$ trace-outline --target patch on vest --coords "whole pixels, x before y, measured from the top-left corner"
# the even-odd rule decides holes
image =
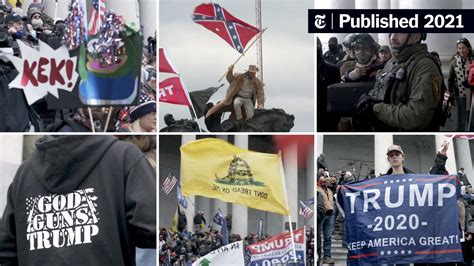
[[[437,77],[433,77],[432,79],[433,89],[433,93],[435,97],[436,101],[439,101],[441,94],[441,82],[439,78]]]

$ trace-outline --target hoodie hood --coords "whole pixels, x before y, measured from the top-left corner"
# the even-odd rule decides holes
[[[83,136],[71,135],[69,136],[46,136],[41,138],[35,143],[36,149],[29,160],[31,169],[35,176],[39,181],[48,191],[59,194],[60,193],[70,192],[76,189],[83,181],[97,164],[114,142],[118,141],[115,137],[109,136]]]

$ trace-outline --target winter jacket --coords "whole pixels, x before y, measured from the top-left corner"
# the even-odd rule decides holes
[[[21,165],[8,190],[7,203],[0,226],[0,264],[11,265],[135,265],[135,247],[146,248],[156,248],[156,179],[155,172],[139,149],[134,145],[120,141],[110,136],[75,136],[54,137],[46,136],[36,141],[36,149],[30,158]]]

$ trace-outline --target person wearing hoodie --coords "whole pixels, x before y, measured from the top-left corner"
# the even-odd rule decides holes
[[[20,166],[8,190],[7,203],[0,226],[0,264],[14,265],[135,265],[135,247],[146,248],[156,248],[156,178],[155,173],[143,154],[135,145],[119,141],[113,136],[45,136],[36,142],[36,148],[31,157]]]

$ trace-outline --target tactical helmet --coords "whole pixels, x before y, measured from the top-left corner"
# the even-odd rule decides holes
[[[350,49],[351,49],[351,47],[353,40],[356,35],[357,34],[354,33],[347,35],[344,39],[342,43],[343,44],[345,48]]]
[[[366,33],[359,33],[354,36],[351,45],[351,47],[353,47],[357,44],[359,43],[362,44],[366,44],[370,46],[373,54],[377,54],[379,50],[380,45],[376,42],[370,34]]]

